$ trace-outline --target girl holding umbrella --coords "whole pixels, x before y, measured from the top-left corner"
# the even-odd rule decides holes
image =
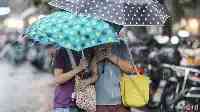
[[[73,93],[74,91],[74,79],[75,75],[78,75],[87,68],[88,62],[87,64],[87,60],[83,59],[81,59],[81,55],[77,54],[76,52],[72,52],[74,56],[75,62],[75,63],[79,63],[79,65],[75,67],[72,67],[72,64],[70,64],[70,57],[68,54],[66,49],[62,48],[57,51],[54,62],[54,70],[55,80],[57,84],[57,86],[55,92],[54,104],[55,112],[78,112],[78,110],[76,107],[75,101],[73,100],[75,97]],[[92,76],[88,81],[86,85],[96,82],[97,76],[93,75]]]

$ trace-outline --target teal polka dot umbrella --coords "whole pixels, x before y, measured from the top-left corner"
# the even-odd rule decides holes
[[[26,29],[25,34],[29,38],[44,44],[55,43],[63,47],[77,51],[80,51],[84,49],[100,45],[109,43],[118,42],[117,35],[114,31],[113,27],[112,27],[107,23],[101,20],[98,20],[91,17],[87,17],[70,13],[65,11],[58,11],[33,23],[33,25]]]

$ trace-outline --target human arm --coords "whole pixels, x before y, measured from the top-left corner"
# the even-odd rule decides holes
[[[72,70],[68,72],[64,73],[63,70],[63,69],[56,68],[54,71],[54,74],[55,78],[54,79],[56,84],[61,84],[65,83],[65,82],[70,80],[77,74],[83,70],[84,70],[84,68],[80,66],[76,67]]]
[[[60,49],[56,54],[54,64],[54,75],[55,75],[54,79],[56,84],[61,84],[65,83],[65,82],[70,80],[77,74],[82,71],[86,68],[88,64],[87,65],[87,60],[85,59],[81,59],[80,62],[79,66],[76,66],[72,68],[71,62],[69,57],[67,57],[68,53],[67,54],[66,50]]]
[[[121,59],[121,58],[113,54],[110,56],[109,55],[109,60],[116,65],[120,67],[122,71],[129,73],[135,73],[136,72],[135,67],[131,64],[130,64],[128,60]],[[142,71],[138,69],[138,72],[140,72]]]
[[[100,57],[108,58],[107,59],[109,60],[114,64],[118,66],[122,71],[129,73],[135,73],[136,71],[143,74],[144,73],[144,69],[142,68],[136,68],[136,66],[132,65],[129,60],[123,59],[117,55],[112,52],[112,47],[108,47],[106,51],[106,53],[102,54],[101,52]],[[121,55],[122,57],[122,54]]]
[[[136,72],[135,65],[134,67],[131,63],[130,64],[128,60],[123,59],[112,53],[112,47],[109,47],[105,49],[107,50],[103,52],[99,51],[97,52],[95,57],[96,57],[97,62],[99,62],[105,59],[107,59],[111,61],[112,63],[120,67],[121,70],[128,73],[134,73]],[[137,68],[137,71],[141,73],[144,73],[144,69],[140,68]]]

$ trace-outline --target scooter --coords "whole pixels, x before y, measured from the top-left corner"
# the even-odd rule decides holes
[[[200,100],[200,70],[188,67],[176,66],[175,65],[163,64],[162,66],[166,68],[169,68],[175,72],[175,74],[168,79],[172,79],[170,81],[168,80],[165,86],[165,88],[162,95],[162,104],[164,112],[198,112],[200,111],[200,107],[198,107],[198,104]]]
[[[151,71],[150,76],[150,77],[152,81],[150,88],[151,87],[150,91],[151,89],[150,99],[149,104],[147,106],[149,109],[158,111],[159,112],[165,112],[166,108],[165,110],[165,102],[163,102],[163,97],[166,91],[168,84],[173,84],[173,85],[177,83],[177,81],[175,77],[173,76],[175,76],[175,72],[171,69],[166,67],[161,66],[159,67],[155,67],[155,68],[150,65],[149,70]]]

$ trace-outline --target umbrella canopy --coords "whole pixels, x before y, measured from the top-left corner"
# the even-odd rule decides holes
[[[163,25],[168,18],[169,17],[167,13],[167,11],[164,6],[154,0],[54,0],[49,3],[49,4],[55,7],[66,10],[66,11],[73,12],[77,14],[81,14],[87,16],[91,16],[120,25],[129,26],[134,26],[141,25],[139,26],[154,25]]]
[[[77,51],[80,51],[86,48],[92,47],[103,44],[115,42],[118,42],[117,35],[114,31],[114,29],[107,23],[103,21],[95,19],[91,17],[79,16],[78,15],[63,11],[58,11],[48,16],[43,18],[36,22],[25,31],[25,33],[29,38],[33,39],[42,43],[56,43],[61,46],[70,49]]]

